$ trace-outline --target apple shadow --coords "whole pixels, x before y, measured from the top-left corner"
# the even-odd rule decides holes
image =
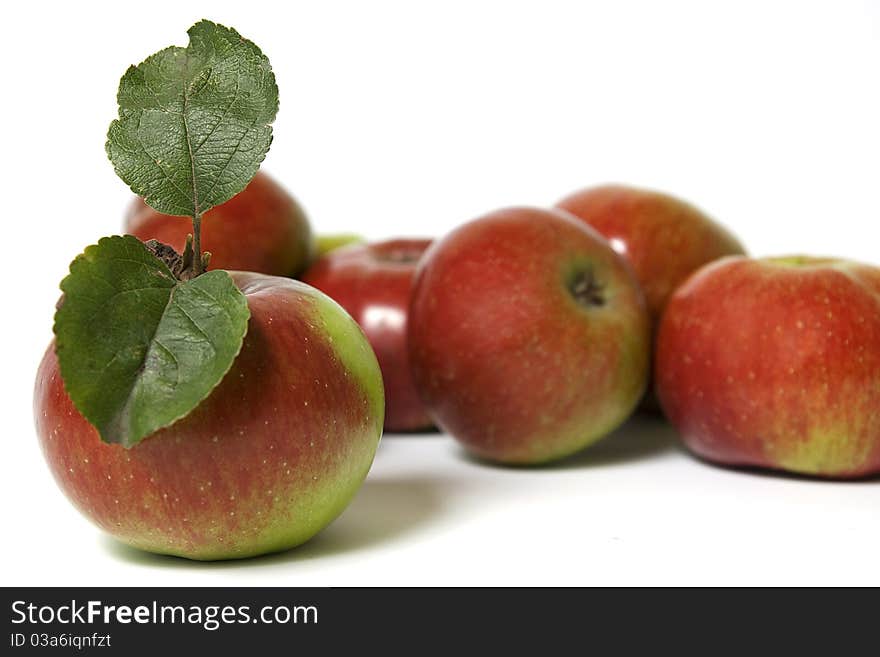
[[[384,430],[382,438],[396,439],[398,438],[405,439],[409,437],[434,437],[443,435],[443,432],[437,427],[432,425],[432,426],[423,428],[406,430]]]
[[[226,568],[260,567],[282,563],[291,563],[329,557],[357,550],[361,550],[393,540],[424,527],[430,519],[443,512],[448,495],[444,494],[445,484],[441,481],[418,477],[368,478],[355,498],[337,519],[307,542],[295,548],[266,555],[237,560],[217,561],[197,561],[175,556],[154,554],[127,545],[105,534],[101,534],[101,545],[114,558],[136,565],[187,568],[219,569]]]
[[[544,467],[551,469],[565,469],[608,466],[643,460],[674,452],[685,453],[677,432],[661,414],[650,412],[638,412],[621,426],[596,443],[573,455],[557,463],[551,463]]]
[[[468,461],[479,465],[514,470],[549,471],[610,466],[652,458],[676,451],[684,452],[674,428],[659,414],[638,412],[618,428],[607,435],[599,441],[564,459],[543,464],[531,465],[514,465],[500,464],[480,458],[461,450],[462,457]]]

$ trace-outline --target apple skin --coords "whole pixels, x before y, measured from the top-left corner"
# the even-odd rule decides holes
[[[128,449],[101,441],[95,428],[80,415],[64,389],[53,344],[47,351],[38,370],[34,403],[37,432],[46,459],[60,488],[88,519],[123,542],[147,551],[204,560],[242,558],[287,549],[305,542],[335,518],[353,497],[368,472],[381,435],[384,405],[380,372],[374,356],[360,329],[334,301],[298,281],[249,273],[231,273],[246,297],[252,315],[242,349],[223,381],[189,415]]]
[[[629,266],[597,232],[562,211],[519,207],[499,210],[463,225],[432,245],[418,266],[411,305],[408,337],[412,367],[417,389],[435,421],[474,454],[484,459],[507,464],[537,464],[570,455],[605,435],[629,417],[644,391],[649,363],[649,322],[643,295]],[[582,301],[576,299],[571,287],[581,287]],[[591,280],[598,286],[594,291],[587,284]]]
[[[321,257],[332,251],[349,245],[366,243],[364,238],[356,234],[350,233],[343,233],[339,234],[318,234],[316,238],[316,253],[317,257]]]
[[[208,211],[203,216],[201,232],[202,250],[211,252],[210,269],[220,269],[250,271],[279,276],[295,276],[305,269],[314,257],[316,246],[309,221],[297,201],[267,174],[259,171],[246,188],[227,202]],[[187,235],[193,232],[191,218],[165,215],[146,205],[141,198],[135,196],[126,215],[125,231],[144,241],[154,239],[171,246],[179,253],[183,252]]]
[[[316,261],[302,277],[303,281],[317,288],[338,302],[360,325],[375,351],[384,379],[386,404],[385,427],[387,431],[413,431],[432,427],[433,423],[419,397],[412,380],[407,347],[407,320],[413,280],[417,263],[431,243],[431,239],[396,239],[372,244],[346,246],[335,250]]]
[[[733,466],[755,466],[824,477],[853,478],[880,472],[880,269],[842,260],[796,257],[772,259],[724,258],[699,270],[675,292],[663,317],[658,336],[655,366],[657,393],[663,408],[690,451],[708,460]]]
[[[658,322],[668,300],[676,288],[694,271],[705,264],[727,255],[745,255],[745,250],[738,240],[725,228],[685,201],[659,192],[622,185],[604,185],[582,190],[563,199],[556,205],[586,222],[608,239],[612,246],[630,262],[644,291],[652,322]]]

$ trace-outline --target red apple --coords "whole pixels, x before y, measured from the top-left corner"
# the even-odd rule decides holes
[[[429,428],[433,424],[415,390],[410,369],[406,338],[407,318],[413,278],[418,260],[432,241],[427,239],[398,239],[372,244],[347,246],[333,251],[321,258],[302,276],[302,280],[327,294],[346,309],[362,328],[375,351],[384,379],[386,403],[385,429],[389,431],[407,431]]]
[[[608,239],[613,247],[630,262],[644,291],[652,321],[656,323],[673,291],[694,271],[706,263],[727,255],[745,254],[743,247],[732,234],[695,207],[680,199],[658,192],[620,185],[606,185],[582,190],[563,199],[556,205],[585,221]]]
[[[383,395],[378,364],[360,329],[337,304],[313,288],[289,279],[239,272],[232,275],[247,299],[251,316],[243,346],[230,371],[208,397],[184,418],[130,448],[102,442],[95,428],[79,414],[65,391],[53,347],[46,352],[37,375],[34,406],[37,431],[47,461],[61,489],[84,515],[121,541],[144,550],[201,559],[239,558],[286,549],[304,542],[330,522],[349,503],[369,470],[382,431]]]
[[[211,252],[210,268],[249,271],[281,276],[293,276],[304,270],[311,260],[316,248],[308,219],[296,200],[264,172],[258,172],[246,188],[227,202],[204,213],[201,232],[202,250]],[[142,199],[135,197],[126,215],[125,231],[144,241],[154,239],[171,246],[179,253],[183,252],[187,235],[192,232],[192,220],[188,217],[179,217],[162,214],[145,204]]]
[[[691,450],[702,457],[722,464],[756,466],[830,477],[855,477],[880,472],[880,269],[846,261],[804,257],[753,259],[729,257],[704,267],[675,292],[665,312],[658,335],[655,372],[657,392],[665,412]]]
[[[419,391],[436,422],[479,457],[505,463],[533,464],[563,457],[599,439],[625,420],[644,392],[649,362],[649,322],[643,297],[631,270],[599,234],[561,210],[512,208],[497,211],[464,225],[436,243],[426,253],[418,268],[410,311],[409,342],[414,378]]]

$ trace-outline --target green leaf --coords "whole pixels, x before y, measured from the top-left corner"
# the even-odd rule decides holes
[[[118,93],[119,116],[110,126],[106,149],[118,175],[151,206],[160,212],[173,215],[197,216],[229,199],[245,188],[257,171],[272,142],[272,124],[278,109],[278,91],[269,61],[255,44],[243,38],[234,30],[203,20],[189,29],[190,44],[185,48],[173,46],[157,52],[136,67],[130,67],[120,81]]]
[[[72,262],[69,275],[60,283],[64,297],[55,317],[56,352],[67,392],[82,415],[97,428],[104,441],[130,447],[152,433],[185,416],[205,398],[229,370],[242,345],[249,317],[246,299],[226,271],[211,271],[186,282],[177,281],[169,268],[132,235],[102,238]]]

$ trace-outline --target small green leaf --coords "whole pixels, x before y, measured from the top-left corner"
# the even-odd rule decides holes
[[[153,208],[166,214],[198,216],[242,191],[256,173],[272,142],[272,123],[278,110],[278,91],[269,61],[255,44],[241,37],[235,30],[203,20],[189,29],[190,44],[185,48],[173,46],[157,52],[136,67],[130,67],[120,81],[118,93],[119,116],[110,126],[106,149],[118,175]]]
[[[185,282],[177,281],[169,268],[132,235],[102,238],[72,262],[69,275],[60,283],[64,297],[55,317],[56,350],[65,387],[78,410],[96,427],[104,441],[130,447],[152,433],[185,416],[205,398],[229,370],[242,345],[249,317],[246,299],[226,271],[212,271]]]

